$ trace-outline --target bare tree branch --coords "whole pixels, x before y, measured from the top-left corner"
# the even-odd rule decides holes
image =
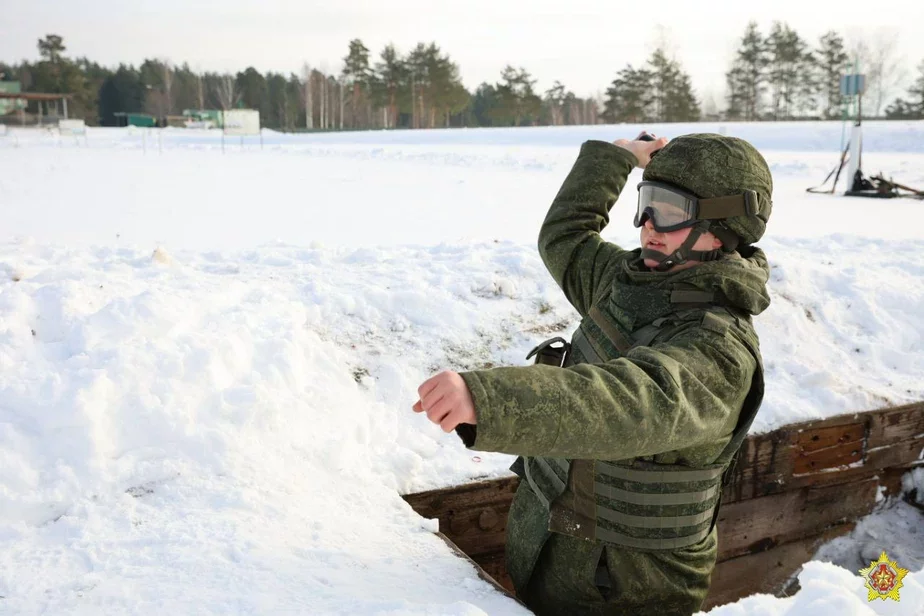
[[[241,98],[241,94],[236,86],[235,79],[229,75],[223,75],[218,80],[215,93],[218,99],[219,103],[223,110],[229,110],[234,108]]]

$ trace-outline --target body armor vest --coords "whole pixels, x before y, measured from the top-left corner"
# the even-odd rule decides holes
[[[747,347],[757,362],[757,368],[731,440],[712,464],[695,468],[676,464],[662,464],[639,459],[612,461],[533,457],[522,459],[522,473],[532,489],[550,512],[549,530],[577,537],[642,550],[672,550],[699,543],[711,532],[718,512],[723,476],[744,440],[761,403],[764,389],[762,362],[749,315],[721,306],[712,293],[691,289],[675,289],[661,292],[670,307],[665,316],[658,317],[633,331],[625,332],[626,319],[612,318],[620,309],[611,303],[594,305],[574,333],[570,345],[561,338],[548,340],[536,347],[526,358],[536,357],[535,362],[565,367],[580,363],[600,363],[623,356],[633,347],[649,345],[659,340],[668,340],[680,329],[692,326],[705,328],[726,336],[733,336]],[[654,291],[638,289],[649,294]]]

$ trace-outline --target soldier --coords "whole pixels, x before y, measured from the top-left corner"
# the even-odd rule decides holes
[[[723,475],[747,433],[763,396],[762,362],[751,317],[768,308],[768,265],[764,252],[752,245],[763,235],[771,210],[772,178],[764,158],[745,140],[713,134],[690,134],[670,140],[586,142],[546,216],[539,237],[539,252],[548,269],[582,319],[572,338],[560,351],[551,340],[535,350],[537,365],[436,374],[421,385],[413,408],[447,431],[456,430],[468,448],[519,455],[512,469],[522,477],[507,520],[507,567],[519,597],[538,614],[690,614],[699,610],[706,596],[717,555],[716,521]],[[634,222],[640,229],[641,247],[630,252],[599,237],[610,211],[635,165],[644,169]]]

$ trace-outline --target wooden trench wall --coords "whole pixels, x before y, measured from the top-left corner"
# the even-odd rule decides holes
[[[917,465],[924,465],[924,402],[794,424],[767,433],[749,436],[739,452],[724,490],[718,522],[719,554],[706,609],[758,592],[781,594],[794,574],[822,543],[851,531],[857,519],[871,512],[881,497],[899,493],[902,475]],[[519,481],[515,476],[403,496],[413,509],[426,518],[439,518],[439,532],[507,590],[513,590],[504,565],[507,514]]]

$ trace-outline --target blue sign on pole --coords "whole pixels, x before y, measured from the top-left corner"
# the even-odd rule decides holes
[[[840,82],[840,94],[846,96],[854,96],[862,94],[865,92],[865,75],[859,74],[851,74],[847,75],[842,75]]]

